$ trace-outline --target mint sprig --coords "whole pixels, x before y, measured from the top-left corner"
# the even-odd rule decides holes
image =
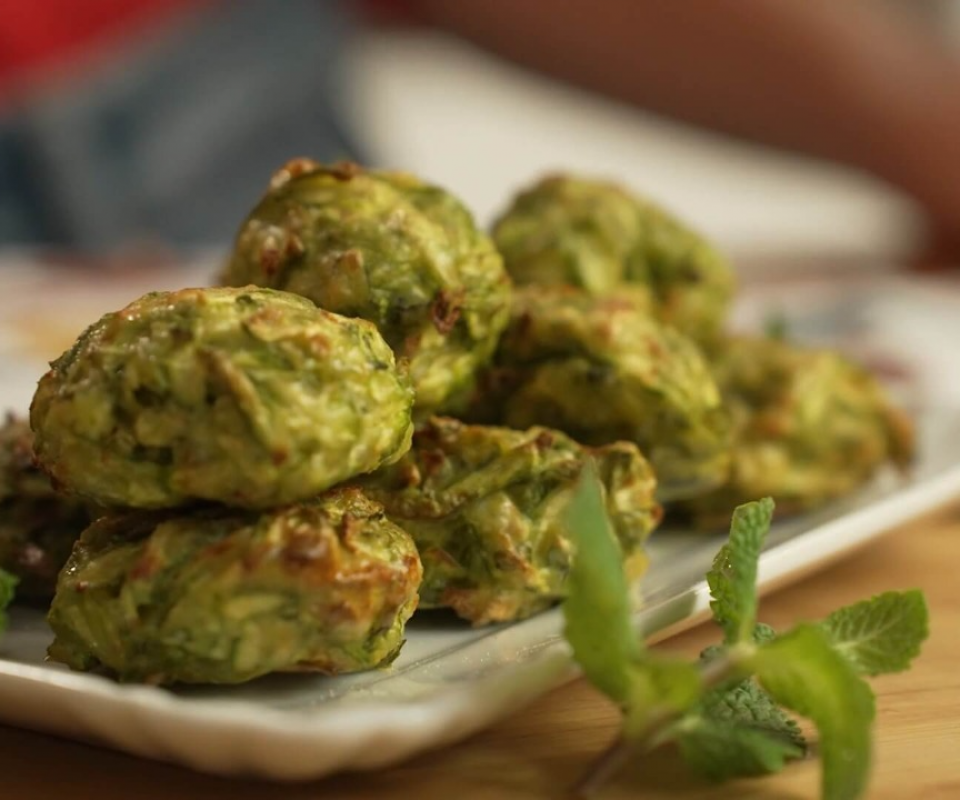
[[[822,763],[822,796],[827,800],[854,800],[862,796],[867,784],[871,759],[871,728],[874,715],[873,692],[860,676],[906,669],[927,636],[927,610],[921,592],[891,592],[837,611],[820,623],[802,623],[781,635],[757,620],[758,600],[756,584],[759,558],[773,517],[773,502],[768,498],[736,508],[728,540],[718,553],[707,576],[713,615],[723,634],[723,644],[708,648],[695,663],[646,650],[634,629],[622,558],[604,511],[602,489],[593,469],[586,469],[571,503],[566,520],[575,553],[564,610],[567,638],[587,678],[623,707],[622,734],[579,787],[584,795],[596,788],[627,758],[673,742],[692,769],[715,780],[774,772],[807,751],[803,736],[786,709],[808,718],[817,728]]]

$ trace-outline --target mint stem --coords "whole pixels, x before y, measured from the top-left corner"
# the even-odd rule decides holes
[[[599,757],[588,769],[583,777],[574,788],[574,795],[585,799],[593,796],[603,785],[621,769],[630,754],[636,752],[647,753],[664,743],[670,736],[670,729],[686,713],[688,709],[661,708],[650,716],[642,731],[635,738],[627,739],[622,733]],[[728,655],[714,659],[701,667],[702,695],[742,672],[738,662],[739,651],[734,656]]]

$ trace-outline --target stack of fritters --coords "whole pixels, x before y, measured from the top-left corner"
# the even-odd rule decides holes
[[[566,502],[588,460],[595,459],[632,576],[643,570],[642,543],[662,516],[650,467],[633,443],[590,449],[555,431],[470,426],[430,415],[438,409],[462,408],[474,394],[478,375],[490,362],[509,318],[511,286],[496,250],[455,197],[408,176],[300,161],[285,166],[241,229],[223,280],[263,285],[150,294],[91,326],[41,381],[30,412],[39,462],[61,487],[110,511],[85,531],[62,573],[49,617],[57,637],[49,654],[79,670],[103,666],[125,679],[164,682],[237,682],[276,670],[311,669],[338,673],[388,662],[402,642],[404,624],[419,600],[425,606],[448,606],[476,624],[524,617],[562,598],[571,555],[562,520]],[[410,447],[414,418],[421,422]]]
[[[584,464],[591,458],[616,460],[621,469],[601,471],[613,514],[623,521],[618,530],[628,560],[643,564],[641,544],[661,517],[650,467],[635,445],[624,444],[615,448],[617,456],[592,451],[530,419],[515,427],[462,426],[451,419],[429,416],[439,410],[463,414],[495,352],[511,316],[511,283],[491,239],[478,230],[464,206],[447,192],[400,173],[364,170],[354,165],[325,166],[303,160],[290,163],[276,175],[268,192],[242,224],[223,281],[234,284],[248,281],[302,293],[329,310],[374,321],[399,358],[410,362],[416,395],[413,414],[419,428],[405,459],[362,480],[363,489],[383,504],[389,517],[411,534],[419,549],[425,573],[421,605],[449,607],[476,624],[522,618],[563,597],[570,548],[563,531],[562,510]]]
[[[737,503],[772,495],[780,514],[809,508],[854,491],[888,462],[905,469],[914,454],[910,421],[892,406],[875,378],[842,356],[775,339],[734,337],[727,331],[727,314],[735,285],[727,263],[702,239],[670,215],[612,183],[554,175],[521,192],[494,226],[494,237],[512,279],[523,285],[493,367],[481,382],[470,413],[487,420],[552,425],[594,445],[623,438],[638,442],[655,466],[662,499],[703,526],[723,524]]]
[[[85,531],[61,574],[48,619],[57,637],[50,656],[82,669],[102,665],[123,678],[159,682],[238,682],[275,670],[310,669],[337,672],[368,668],[391,658],[402,644],[403,626],[415,607],[421,568],[412,540],[358,491],[329,489],[336,484],[400,457],[410,444],[413,393],[406,375],[372,323],[331,314],[295,295],[250,287],[243,289],[198,289],[150,294],[93,324],[41,379],[31,409],[37,459],[63,488],[112,511]]]
[[[40,381],[30,412],[37,459],[56,484],[78,500],[59,498],[51,519],[10,535],[0,523],[0,563],[31,564],[42,588],[92,507],[106,510],[83,534],[61,573],[49,618],[57,637],[49,654],[77,669],[106,668],[127,680],[231,683],[279,670],[351,671],[389,662],[402,644],[405,623],[415,608],[447,607],[475,624],[521,619],[563,598],[572,557],[565,510],[585,465],[594,462],[629,577],[645,569],[644,542],[662,518],[661,502],[707,524],[758,495],[773,495],[780,509],[806,508],[857,488],[888,459],[903,467],[912,455],[910,428],[870,376],[836,354],[812,352],[777,340],[732,338],[725,325],[734,285],[731,269],[713,248],[668,213],[612,184],[562,176],[547,178],[519,195],[486,237],[457,198],[409,175],[301,160],[284,165],[241,227],[217,288],[150,294],[91,326]],[[0,466],[0,506],[11,518],[53,492],[11,444]],[[7,428],[10,443],[28,435],[20,425]],[[55,536],[62,515],[70,532]]]

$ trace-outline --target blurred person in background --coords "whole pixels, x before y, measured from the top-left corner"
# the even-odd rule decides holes
[[[291,157],[305,155],[321,160],[370,159],[354,144],[345,121],[351,99],[345,95],[341,61],[355,25],[384,14],[441,28],[524,66],[627,103],[711,129],[852,166],[882,179],[912,198],[925,210],[932,229],[960,238],[960,63],[943,40],[880,3],[770,0],[416,0],[356,3],[318,0],[6,0],[0,37],[0,244],[57,245],[79,250],[102,250],[145,239],[185,246],[226,242],[263,191],[270,172]]]

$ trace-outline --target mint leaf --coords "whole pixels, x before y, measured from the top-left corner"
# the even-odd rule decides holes
[[[845,657],[833,649],[827,634],[819,626],[804,624],[760,647],[751,658],[751,665],[762,685],[776,702],[812,720],[818,729],[822,762],[822,797],[826,800],[852,800],[861,796],[866,787],[871,759],[871,726],[875,711],[872,691],[856,673]]]
[[[716,689],[705,696],[698,710],[699,715],[708,720],[719,724],[734,725],[759,729],[791,743],[802,753],[806,746],[799,725],[777,705],[766,691],[751,677],[728,687]]]
[[[0,569],[0,633],[4,632],[7,626],[7,617],[4,611],[14,598],[15,588],[19,581],[16,577]]]
[[[708,692],[679,726],[678,741],[683,755],[697,771],[711,779],[722,780],[730,777],[756,775],[780,770],[787,759],[798,758],[806,752],[806,744],[798,724],[778,706],[764,689],[752,677],[721,686]],[[724,656],[725,648],[712,645],[701,653],[701,663],[705,664]],[[768,641],[774,636],[768,626],[758,626],[758,635]]]
[[[724,643],[729,644],[750,641],[754,635],[757,607],[757,567],[760,553],[771,523],[774,505],[770,497],[738,506],[734,512],[728,541],[719,551],[707,576],[707,581],[712,597],[710,605],[715,619],[724,631]]]
[[[923,594],[918,589],[904,592],[891,591],[833,612],[821,623],[835,649],[842,653],[859,673],[871,676],[905,670],[909,667],[911,660],[919,654],[922,643],[928,635],[928,612]]]
[[[788,760],[799,758],[804,754],[805,750],[790,739],[772,733],[764,729],[718,722],[705,717],[695,717],[684,723],[677,737],[677,742],[683,759],[695,770],[708,779],[718,781],[739,777],[748,777],[779,772]]]
[[[608,696],[622,705],[628,702],[635,687],[634,665],[640,661],[644,649],[632,624],[628,585],[623,569],[622,552],[611,528],[595,466],[590,460],[582,472],[566,513],[568,535],[575,551],[567,586],[567,597],[563,604],[565,623],[564,634],[588,680]]]

